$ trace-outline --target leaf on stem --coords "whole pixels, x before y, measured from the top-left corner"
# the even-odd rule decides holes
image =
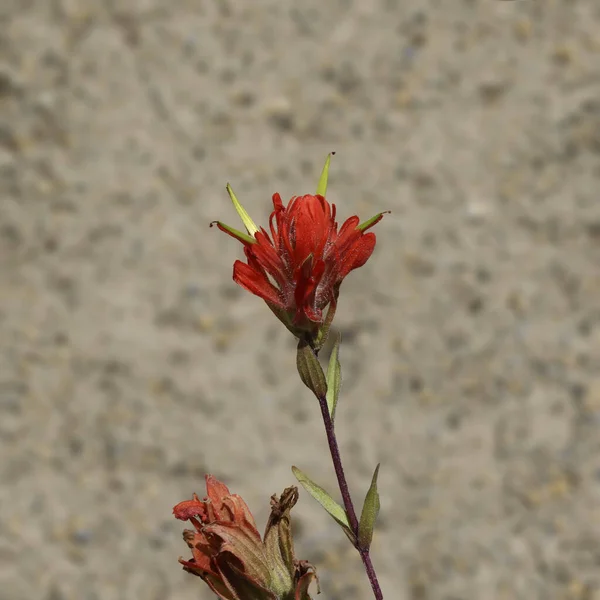
[[[324,372],[314,351],[310,346],[308,342],[304,340],[300,340],[298,345],[297,356],[297,368],[301,379],[306,386],[315,394],[317,398],[322,398],[326,396],[327,392],[327,384]]]
[[[375,524],[380,508],[380,504],[379,495],[377,489],[377,481],[380,465],[378,464],[375,470],[370,487],[367,493],[363,507],[359,525],[358,538],[359,549],[368,550],[371,544]]]
[[[326,396],[329,412],[333,421],[335,416],[335,412],[339,396],[341,384],[341,366],[339,360],[339,348],[341,340],[341,335],[338,335],[338,337],[333,348],[330,358],[327,371],[327,392]]]
[[[356,546],[356,539],[352,531],[346,512],[342,506],[338,503],[321,487],[310,479],[297,467],[293,466],[292,471],[298,481],[311,496],[318,501],[321,505],[342,528],[352,543]]]

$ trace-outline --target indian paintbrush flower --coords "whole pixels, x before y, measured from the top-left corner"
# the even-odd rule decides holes
[[[243,243],[247,262],[235,261],[233,271],[233,280],[247,290],[263,299],[278,317],[298,337],[307,337],[311,344],[317,346],[323,342],[335,313],[341,282],[351,271],[364,265],[373,252],[376,241],[375,234],[366,231],[382,219],[382,212],[360,225],[358,216],[349,217],[338,229],[335,204],[331,205],[324,197],[329,159],[319,187],[322,193],[292,197],[285,207],[278,192],[272,196],[273,208],[269,221],[269,231],[256,226],[227,185],[227,190],[247,230],[247,235],[219,221],[215,222],[220,229]]]
[[[192,552],[192,558],[188,560],[179,559],[185,570],[202,578],[221,600],[309,600],[308,587],[316,576],[313,568],[308,562],[295,560],[290,520],[290,512],[298,497],[297,487],[287,488],[279,498],[271,496],[271,513],[262,540],[247,504],[239,495],[231,494],[227,486],[212,476],[206,475],[207,497],[201,501],[195,493],[193,499],[176,504],[173,511],[176,518],[190,522],[195,530],[185,530],[183,536]]]

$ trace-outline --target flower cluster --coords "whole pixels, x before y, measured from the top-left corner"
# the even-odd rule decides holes
[[[359,219],[355,215],[346,220],[338,231],[335,205],[330,205],[322,195],[306,195],[292,198],[286,207],[277,192],[273,197],[273,209],[269,222],[270,235],[263,227],[255,233],[252,242],[248,241],[247,236],[239,237],[231,229],[218,223],[219,228],[243,242],[247,263],[236,261],[234,265],[233,278],[238,284],[264,300],[275,312],[286,316],[286,323],[296,330],[312,332],[324,323],[324,309],[328,306],[335,307],[340,286],[344,278],[353,270],[365,264],[374,250],[376,239],[374,233],[364,233],[383,217],[379,215],[365,226],[359,228]]]
[[[241,232],[219,221],[215,222],[219,228],[243,244],[246,262],[235,261],[233,271],[233,279],[244,288],[263,299],[284,324],[298,337],[306,337],[315,345],[317,337],[324,338],[335,313],[341,283],[351,271],[364,265],[372,254],[376,243],[375,234],[366,231],[382,220],[383,212],[360,224],[358,216],[351,216],[339,228],[336,218],[336,206],[328,203],[323,194],[295,196],[285,206],[279,193],[272,195],[273,207],[269,221],[269,230],[257,227],[236,198],[231,188],[226,186],[232,201],[245,226],[248,233]],[[325,181],[321,188],[325,191],[327,170],[324,170]]]

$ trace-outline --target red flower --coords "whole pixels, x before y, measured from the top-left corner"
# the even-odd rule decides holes
[[[244,288],[263,299],[298,337],[307,332],[314,336],[324,324],[330,323],[335,311],[340,286],[344,278],[353,270],[365,264],[374,250],[376,239],[374,233],[364,233],[382,219],[383,212],[360,225],[358,216],[348,218],[338,230],[335,205],[330,205],[323,195],[306,195],[292,198],[287,206],[283,205],[280,195],[273,194],[274,209],[270,217],[268,233],[264,228],[258,229],[247,217],[253,227],[247,229],[253,238],[218,222],[218,227],[243,243],[247,262],[235,261],[232,278]],[[329,306],[330,313],[324,317],[324,309]]]
[[[307,590],[315,574],[308,562],[295,560],[291,533],[290,512],[298,498],[297,487],[287,488],[278,500],[274,495],[271,500],[271,515],[262,541],[249,508],[241,497],[230,493],[227,487],[211,475],[206,475],[207,497],[201,502],[195,493],[193,499],[179,503],[172,509],[177,519],[190,521],[196,530],[185,530],[183,536],[194,556],[189,560],[179,559],[185,570],[202,578],[221,600],[311,600]]]

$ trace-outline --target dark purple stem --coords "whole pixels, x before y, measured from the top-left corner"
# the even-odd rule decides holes
[[[359,552],[367,573],[374,595],[377,600],[383,600],[383,596],[377,577],[370,555],[368,548],[367,550],[360,550]]]
[[[359,526],[358,521],[346,479],[335,433],[333,420],[331,418],[325,395],[318,398],[323,418],[329,447],[340,490],[345,508],[351,528],[357,540]],[[370,556],[368,548],[364,549],[359,547],[357,541],[357,549],[360,555],[372,588],[376,600],[383,600],[383,595]]]

